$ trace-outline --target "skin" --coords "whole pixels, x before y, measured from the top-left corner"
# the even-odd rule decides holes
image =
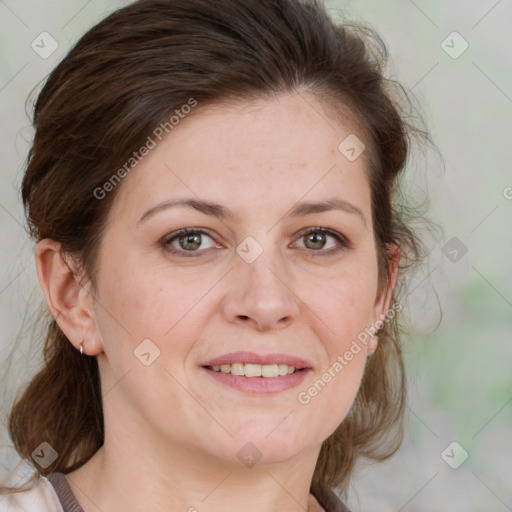
[[[96,356],[100,367],[105,423],[105,444],[85,465],[67,475],[68,482],[85,512],[156,510],[215,512],[242,505],[245,512],[321,510],[308,491],[322,442],[334,431],[348,413],[360,384],[366,359],[378,346],[375,337],[306,406],[297,401],[298,392],[306,390],[348,350],[355,337],[387,313],[395,281],[397,261],[390,265],[392,278],[381,294],[377,288],[377,266],[365,154],[351,162],[337,149],[341,141],[354,131],[348,124],[330,119],[316,98],[291,93],[249,104],[209,106],[187,117],[123,180],[112,207],[97,262],[96,290],[72,276],[73,262],[61,256],[59,243],[46,239],[36,245],[37,274],[53,315],[77,350],[83,339],[84,357]],[[238,350],[287,353],[310,361],[313,370],[299,387],[277,393],[261,395],[245,393],[216,382],[201,366],[207,359]],[[145,211],[163,202],[183,197],[214,201],[232,210],[237,218],[221,220],[188,207],[167,208],[138,223]],[[366,223],[356,214],[336,209],[288,219],[284,215],[299,201],[323,201],[331,197],[342,198],[362,210]],[[171,245],[180,254],[171,254],[160,242],[165,236],[187,227],[207,229],[212,238],[205,235],[189,254],[175,237]],[[315,243],[302,234],[307,227],[326,227],[347,237],[353,247],[345,248],[331,235]],[[264,250],[251,264],[237,255],[236,247],[250,235]],[[148,337],[160,351],[159,357],[146,367],[133,352]],[[236,453],[249,441],[261,451],[261,459],[251,468],[242,465]],[[337,246],[341,251],[326,255]]]

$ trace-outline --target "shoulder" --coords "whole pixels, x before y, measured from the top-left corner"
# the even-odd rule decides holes
[[[35,485],[29,489],[23,491],[0,495],[0,512],[63,512],[63,509],[52,485],[46,477],[40,476]]]

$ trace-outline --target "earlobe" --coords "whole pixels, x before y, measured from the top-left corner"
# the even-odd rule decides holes
[[[378,332],[384,324],[387,317],[397,280],[400,260],[400,247],[393,243],[391,244],[387,244],[388,250],[389,272],[389,279],[384,289],[378,294],[374,308],[374,317],[372,323],[372,325]],[[378,335],[376,334],[370,341],[368,344],[368,355],[372,354],[377,349],[378,343]]]
[[[373,354],[377,349],[379,340],[377,335],[373,336],[372,336],[367,344],[367,355],[369,356]]]
[[[35,256],[37,272],[40,285],[45,295],[48,306],[52,315],[65,335],[78,351],[83,341],[84,352],[88,354],[97,353],[101,351],[96,335],[93,298],[80,282],[80,277],[64,257],[61,244],[54,240],[46,238],[36,244]]]

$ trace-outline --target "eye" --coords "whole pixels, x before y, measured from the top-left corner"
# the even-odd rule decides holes
[[[186,228],[166,236],[161,242],[162,246],[169,252],[185,256],[193,256],[189,253],[197,253],[210,248],[218,246],[209,233],[202,229]],[[210,244],[205,247],[204,243],[206,238],[211,241]]]
[[[351,243],[341,234],[326,228],[318,227],[312,227],[304,231],[299,239],[300,241],[304,241],[303,247],[312,251],[322,253],[322,255],[329,255],[337,253],[341,250],[351,248]],[[329,243],[329,239],[334,240],[334,241]]]
[[[221,248],[209,233],[203,229],[195,228],[185,228],[164,237],[160,242],[166,251],[181,256],[198,256],[205,251],[214,247]],[[318,227],[311,227],[302,232],[299,241],[305,241],[302,247],[309,250],[326,256],[335,254],[342,250],[351,248],[352,244],[341,234],[326,228]],[[211,242],[205,246],[205,240],[209,240]],[[297,247],[301,247],[300,243]]]

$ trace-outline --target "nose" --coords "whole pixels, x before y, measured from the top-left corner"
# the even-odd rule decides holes
[[[236,268],[228,274],[230,279],[229,288],[222,302],[222,313],[228,322],[252,327],[260,331],[285,328],[293,322],[299,316],[299,298],[295,295],[289,274],[278,255],[274,255],[269,251],[265,250],[254,262],[248,263],[239,257],[236,263]]]

